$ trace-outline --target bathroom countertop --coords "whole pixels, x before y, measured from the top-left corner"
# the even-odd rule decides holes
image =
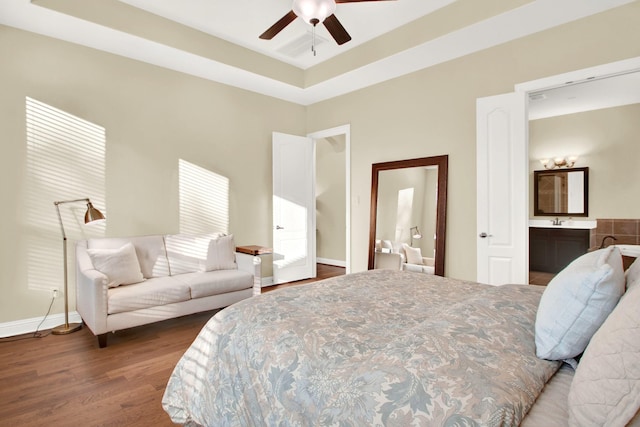
[[[529,227],[542,228],[574,229],[595,229],[597,226],[597,221],[593,220],[576,220],[574,219],[570,220],[566,219],[567,220],[559,219],[562,223],[559,225],[553,225],[554,220],[546,219],[548,220],[535,219],[537,220],[529,220]]]

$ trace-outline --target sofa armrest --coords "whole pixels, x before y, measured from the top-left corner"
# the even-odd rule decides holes
[[[260,257],[238,252],[235,253],[236,258],[236,262],[240,271],[244,271],[248,273],[253,275],[253,296],[261,294],[261,287],[262,283],[261,276],[261,262],[262,262]]]
[[[77,267],[76,272],[76,309],[82,318],[84,322],[95,335],[111,332],[107,328],[108,302],[108,277],[99,271],[94,269],[86,250],[86,246],[80,245],[76,245],[76,252]]]

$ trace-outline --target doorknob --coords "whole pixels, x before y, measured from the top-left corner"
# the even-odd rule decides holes
[[[276,226],[276,230],[283,230],[284,228],[284,227],[277,225]]]
[[[492,237],[493,236],[486,233],[487,232],[483,232],[479,234],[479,237],[482,238]]]

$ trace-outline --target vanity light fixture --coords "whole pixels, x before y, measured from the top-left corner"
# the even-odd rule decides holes
[[[550,169],[566,167],[569,168],[573,167],[576,162],[578,158],[577,156],[570,156],[568,157],[557,157],[553,159],[541,159],[540,161],[542,165],[543,165],[545,169]]]

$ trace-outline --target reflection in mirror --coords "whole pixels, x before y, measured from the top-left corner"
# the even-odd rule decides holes
[[[393,259],[385,268],[406,269],[444,275],[444,260],[448,155],[372,164],[371,219],[370,228],[369,269],[380,268],[378,260],[386,258]],[[391,254],[402,253],[402,259],[385,255],[380,254]]]
[[[534,171],[534,215],[540,215],[567,216],[588,216],[588,167],[557,170],[552,170]]]

